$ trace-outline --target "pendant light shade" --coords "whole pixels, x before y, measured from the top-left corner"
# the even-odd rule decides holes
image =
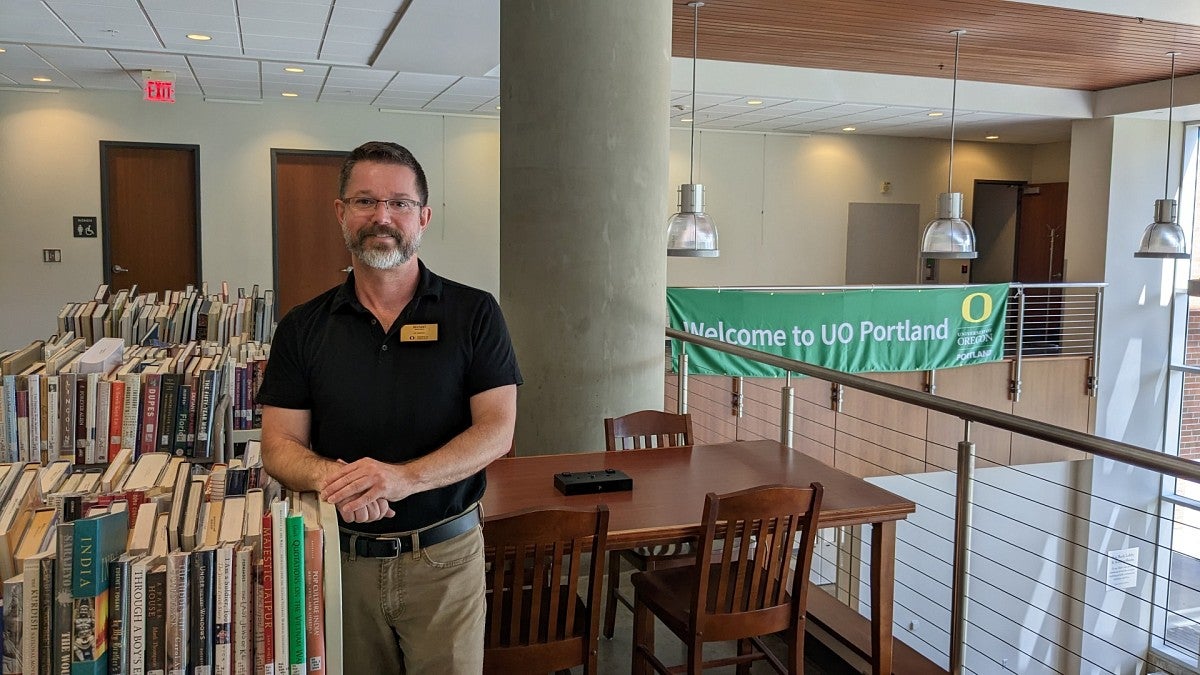
[[[693,182],[695,127],[696,66],[698,47],[698,12],[705,2],[689,2],[688,6],[694,8],[693,62],[692,75],[691,146],[689,154],[689,182],[680,187],[679,211],[670,218],[667,230],[667,255],[678,257],[715,257],[719,256],[718,236],[714,220],[704,211],[703,196],[703,185]]]
[[[1176,52],[1169,52],[1171,57],[1170,96],[1168,111],[1168,130],[1167,141],[1166,174],[1164,181],[1164,198],[1155,201],[1155,220],[1144,231],[1139,249],[1133,255],[1139,258],[1159,258],[1182,259],[1190,257],[1188,252],[1186,236],[1182,228],[1178,223],[1178,213],[1176,200],[1168,198],[1169,188],[1171,135],[1173,118],[1173,99]]]
[[[947,192],[938,195],[936,217],[925,226],[922,242],[921,256],[927,258],[943,258],[972,259],[977,257],[975,233],[969,222],[962,218],[963,208],[963,194],[952,190],[957,80],[958,76],[959,44],[961,36],[967,32],[961,28],[950,32],[955,36],[955,50],[952,92],[949,171]]]

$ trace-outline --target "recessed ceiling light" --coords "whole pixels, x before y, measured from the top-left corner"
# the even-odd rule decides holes
[[[199,41],[207,41],[212,40],[212,37],[208,35],[196,33],[187,34],[187,38],[192,40]]]
[[[747,105],[755,106],[764,104],[762,100],[752,99],[747,101]]]
[[[36,82],[45,83],[52,82],[51,78],[38,76],[40,77],[33,77],[32,80]]]
[[[494,107],[497,109],[495,110],[500,111],[502,106],[498,105]]]
[[[929,112],[928,115],[930,117],[939,117],[944,116],[944,113],[939,111],[935,111],[933,112]]]
[[[6,51],[6,49],[2,48],[0,48],[0,53],[5,53]]]
[[[285,72],[294,73],[301,73],[305,72],[305,68],[295,67],[285,67],[284,70]]]
[[[298,93],[288,92],[282,92],[281,96],[286,97],[298,97]]]
[[[680,121],[684,123],[689,123],[694,121],[694,119],[692,118],[682,118]]]
[[[856,131],[856,127],[852,126],[842,127],[842,131],[847,132],[851,132]]]
[[[994,135],[989,135],[985,136],[985,139],[990,140],[996,140],[1000,138],[998,137],[1000,136],[992,134]]]

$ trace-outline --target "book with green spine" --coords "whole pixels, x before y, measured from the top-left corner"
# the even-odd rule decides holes
[[[305,644],[306,635],[305,616],[304,543],[304,531],[303,516],[298,513],[288,515],[285,521],[287,554],[286,568],[287,572],[288,652],[289,671],[291,675],[305,675],[307,671]]]

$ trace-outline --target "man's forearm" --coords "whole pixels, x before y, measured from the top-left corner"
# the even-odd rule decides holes
[[[511,445],[511,427],[494,424],[478,424],[470,427],[433,453],[399,466],[399,470],[404,473],[414,493],[442,487],[466,479],[487,467],[491,462],[505,454]]]
[[[269,474],[289,489],[297,491],[320,491],[326,476],[337,471],[338,463],[318,455],[310,449],[292,440],[279,437],[263,436],[263,459],[264,467]]]

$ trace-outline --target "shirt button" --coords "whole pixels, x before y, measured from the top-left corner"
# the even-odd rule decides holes
[[[386,344],[381,346],[381,351],[382,351],[386,352],[388,349],[388,344],[387,346]]]
[[[371,325],[377,325],[378,323],[377,319],[371,319]]]

